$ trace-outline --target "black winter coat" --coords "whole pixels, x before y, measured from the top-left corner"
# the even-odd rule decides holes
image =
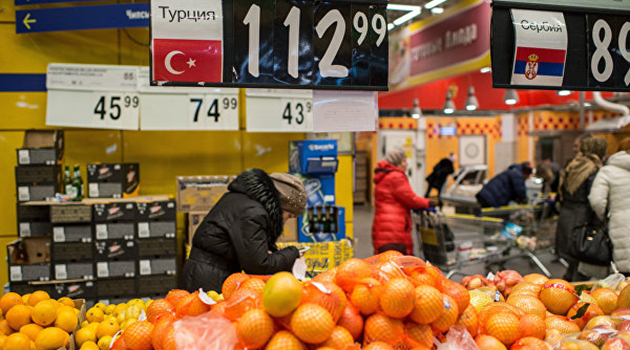
[[[513,165],[505,171],[497,175],[488,182],[477,195],[477,197],[481,197],[489,207],[498,207],[507,205],[511,201],[522,201],[527,198],[526,191],[525,180],[521,165]]]
[[[221,291],[225,278],[234,273],[244,271],[251,274],[267,275],[282,271],[290,271],[299,255],[297,248],[289,247],[278,251],[275,242],[283,230],[282,214],[278,193],[270,177],[261,169],[251,169],[240,174],[229,186],[229,190],[210,211],[196,231],[193,240],[190,255],[184,266],[182,274],[182,288],[192,292],[201,288],[205,291]]]
[[[449,159],[444,157],[435,167],[434,165],[433,171],[426,179],[431,187],[441,189],[450,174],[454,173],[454,169],[453,162]]]

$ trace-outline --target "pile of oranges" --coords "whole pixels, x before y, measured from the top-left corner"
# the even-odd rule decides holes
[[[77,327],[79,311],[72,300],[65,297],[58,300],[52,299],[46,291],[38,291],[22,296],[13,292],[5,294],[0,298],[1,319],[0,324],[0,349],[7,350],[55,350],[61,347],[67,347],[70,335]]]

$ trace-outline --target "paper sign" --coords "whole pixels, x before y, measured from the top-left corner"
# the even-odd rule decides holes
[[[378,108],[377,93],[373,92],[353,91],[322,91],[318,90],[313,93],[314,114],[313,121],[313,128],[315,132],[372,131],[376,131],[378,120]]]

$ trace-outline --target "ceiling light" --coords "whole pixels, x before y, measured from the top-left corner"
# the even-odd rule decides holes
[[[421,11],[419,8],[418,9],[410,12],[400,17],[393,21],[393,24],[396,25],[400,25],[417,16],[420,15]]]
[[[445,10],[441,7],[435,7],[431,9],[431,13],[434,14],[442,14],[444,11]]]
[[[445,2],[447,0],[433,0],[427,3],[426,3],[424,7],[427,9],[430,9],[439,5]]]
[[[474,87],[470,85],[468,93],[468,96],[466,100],[466,109],[470,111],[476,110],[478,108],[479,104],[479,103],[475,95]]]
[[[484,67],[480,69],[480,72],[483,74],[488,73],[492,71],[491,67]]]
[[[416,98],[415,98],[413,103],[413,107],[411,111],[411,117],[415,119],[419,119],[422,115],[421,108],[420,110],[419,104],[419,100]]]
[[[504,96],[504,103],[508,105],[513,105],[519,102],[519,97],[517,92],[513,89],[507,89]]]
[[[387,6],[387,10],[402,11],[415,11],[420,9],[420,6],[409,5],[393,4],[388,4]]]
[[[456,108],[454,103],[452,99],[452,96],[450,91],[447,91],[446,96],[444,107],[444,113],[447,114],[452,114]]]
[[[592,107],[592,104],[588,102],[584,102],[583,106],[586,107]]]
[[[395,26],[393,23],[389,23],[387,28],[389,29],[387,30],[392,30]]]
[[[567,90],[558,90],[557,93],[559,96],[569,96],[572,92],[573,91]]]

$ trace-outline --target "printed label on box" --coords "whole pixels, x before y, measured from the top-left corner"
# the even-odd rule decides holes
[[[28,237],[31,236],[31,227],[30,223],[20,223],[19,226],[20,232],[20,236],[24,237]]]
[[[30,151],[28,150],[19,150],[18,153],[18,161],[20,165],[27,165],[31,163],[30,160]]]
[[[151,273],[151,264],[150,260],[141,260],[140,263],[140,275],[150,275]]]
[[[106,239],[108,238],[108,234],[107,225],[105,224],[97,224],[96,227],[96,238],[101,240]]]
[[[21,186],[19,187],[18,188],[18,195],[19,201],[29,201],[30,199],[30,197],[29,188],[25,186]]]
[[[20,266],[11,266],[10,269],[10,275],[11,281],[17,281],[15,282],[22,281],[23,277],[22,276],[22,270]]]
[[[88,192],[89,197],[95,197],[93,198],[99,197],[99,190],[98,183],[89,183],[89,187]]]
[[[138,223],[138,237],[141,238],[145,238],[150,237],[150,231],[149,224],[148,222],[144,222],[142,223]]]
[[[59,265],[55,265],[55,273],[56,279],[67,279],[67,267],[65,264],[61,264]]]
[[[53,230],[53,241],[56,242],[65,242],[65,231],[64,227],[54,227]]]
[[[97,265],[97,276],[100,277],[109,277],[109,272],[108,263],[106,262],[98,262]]]

